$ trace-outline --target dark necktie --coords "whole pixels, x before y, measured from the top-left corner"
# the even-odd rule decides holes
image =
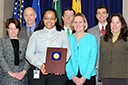
[[[105,32],[104,27],[103,25],[101,30],[102,36]]]
[[[31,28],[30,26],[29,29],[29,37],[32,35]]]

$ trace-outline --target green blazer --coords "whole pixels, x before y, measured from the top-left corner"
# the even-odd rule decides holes
[[[112,44],[112,39],[109,39],[108,42],[107,42],[103,40],[103,36],[101,37],[100,46],[100,52],[99,67],[100,65],[99,70],[99,80],[101,80],[103,78],[128,78],[128,42],[123,41],[122,39],[118,39],[113,43]]]

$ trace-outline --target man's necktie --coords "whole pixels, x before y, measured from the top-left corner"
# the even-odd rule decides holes
[[[31,28],[30,26],[29,29],[29,37],[32,35]]]
[[[103,25],[101,30],[102,36],[105,32],[104,27]]]
[[[69,27],[67,30],[67,34],[69,37],[70,34]]]

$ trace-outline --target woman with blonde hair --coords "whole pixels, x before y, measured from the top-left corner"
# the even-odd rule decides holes
[[[93,35],[86,32],[84,31],[88,28],[88,24],[85,16],[81,13],[77,13],[74,17],[72,21],[71,26],[72,30],[76,32],[75,33],[69,36],[70,45],[71,49],[71,56],[69,60],[69,61],[66,66],[66,70],[69,81],[68,80],[68,85],[95,85],[95,79],[96,71],[95,66],[97,58],[97,52],[98,50],[96,37]]]

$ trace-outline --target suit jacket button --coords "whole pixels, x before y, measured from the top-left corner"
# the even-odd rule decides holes
[[[19,51],[19,54],[21,54],[21,51]]]
[[[22,59],[19,60],[22,62]]]

